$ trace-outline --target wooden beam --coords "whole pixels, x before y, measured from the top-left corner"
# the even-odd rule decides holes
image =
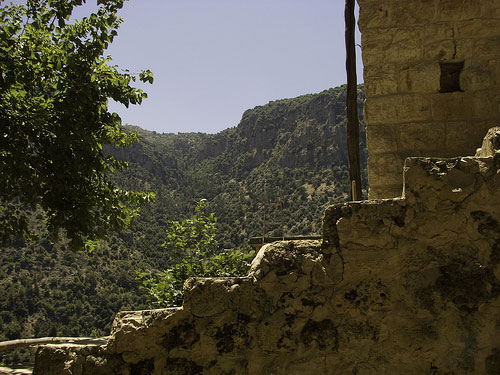
[[[69,343],[73,344],[86,345],[103,345],[107,343],[108,337],[99,338],[83,337],[45,337],[41,338],[25,339],[20,339],[0,342],[0,352],[3,351],[22,348],[26,348],[34,345],[53,344]]]

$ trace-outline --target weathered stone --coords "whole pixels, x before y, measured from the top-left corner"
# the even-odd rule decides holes
[[[490,129],[489,129],[486,135],[483,140],[482,146],[476,152],[475,157],[485,157],[494,156],[497,151],[500,151],[500,127],[495,127]]]
[[[455,24],[456,36],[458,38],[470,38],[472,35],[476,38],[483,38],[494,37],[498,36],[498,30],[500,27],[500,19],[495,19],[473,18],[474,19],[462,20]]]
[[[500,6],[496,0],[421,0],[406,2],[383,0],[359,0],[360,10],[359,26],[362,33],[362,39],[366,98],[365,118],[367,125],[367,142],[374,150],[370,155],[368,168],[380,169],[382,154],[399,154],[401,160],[408,156],[422,156],[432,150],[432,156],[447,157],[471,154],[484,134],[486,122],[496,120],[500,117],[499,91],[500,87],[500,30]],[[442,133],[437,133],[434,141],[425,143],[416,141],[413,149],[396,142],[384,152],[380,151],[391,137],[388,133],[380,130],[383,125],[395,133],[391,136],[410,143],[415,134],[426,124],[440,123],[446,132],[444,146]],[[382,183],[379,172],[369,174],[370,197],[391,197],[394,193],[394,182],[390,180]],[[464,65],[445,80],[449,71],[441,68],[447,64]],[[451,123],[460,123],[463,136],[457,133]],[[369,132],[370,126],[378,126],[377,131]],[[444,81],[450,86],[442,87]],[[407,125],[414,124],[415,130]],[[405,125],[404,129],[398,125]]]
[[[364,72],[365,90],[365,94],[370,96],[374,96],[390,94],[398,90],[398,76],[397,65],[390,64],[386,64],[372,69],[365,69]]]
[[[500,61],[494,59],[490,60],[483,60],[465,64],[460,77],[460,84],[462,89],[466,92],[482,90],[487,89],[491,89],[500,85],[499,67]]]
[[[434,0],[426,0],[407,2],[396,2],[387,0],[383,1],[369,0],[358,0],[360,7],[359,25],[362,32],[367,28],[384,28],[405,25],[408,27],[416,26],[427,23],[429,20],[433,20],[435,16]]]
[[[490,121],[476,122],[476,128],[471,128],[467,122],[450,122],[446,123],[446,156],[450,157],[459,153],[466,155],[474,155],[478,145],[480,145],[483,137],[478,134],[477,129],[481,129],[484,136],[490,127],[496,124],[496,120],[492,120]],[[471,141],[471,139],[475,141],[475,146]]]
[[[388,152],[386,151],[393,149],[394,145],[397,141],[397,135],[398,133],[395,127],[380,125],[373,125],[366,129],[367,133],[370,133],[369,140],[377,140],[370,144],[370,155],[385,154]]]
[[[366,100],[365,107],[365,115],[371,120],[371,124],[375,125],[380,124],[392,124],[413,122],[430,120],[432,117],[431,107],[429,99],[426,96],[416,95],[395,95],[372,98]]]
[[[400,134],[398,152],[404,156],[436,156],[443,153],[441,150],[445,148],[446,132],[445,124],[437,122],[435,123],[417,123],[403,124],[397,127]]]
[[[456,57],[458,48],[457,46],[457,42],[453,40],[440,40],[428,43],[424,46],[423,53],[423,60],[428,61],[436,62],[443,61],[453,61]]]
[[[433,119],[437,121],[465,121],[470,120],[474,117],[473,104],[473,99],[467,93],[459,92],[452,92],[450,93],[436,93],[429,96],[431,100]],[[484,136],[484,132],[481,136]]]
[[[404,64],[419,57],[422,53],[423,44],[422,33],[423,29],[419,28],[415,28],[409,29],[407,28],[403,30],[391,29],[376,29],[365,32],[373,34],[372,39],[368,39],[362,44],[363,52],[366,56],[366,64],[371,65],[377,61],[383,60],[387,63],[392,64]]]
[[[440,21],[438,22],[434,22],[428,18],[422,28],[422,36],[424,47],[428,46],[437,42],[444,41],[453,41],[456,35],[455,24],[450,22],[444,22]],[[422,4],[418,5],[421,6]],[[436,63],[436,61],[433,62]]]
[[[474,102],[474,113],[477,118],[485,119],[494,119],[498,120],[498,116],[496,116],[497,111],[500,111],[500,97],[497,95],[492,96],[489,91],[481,91],[476,93],[473,100]]]
[[[400,184],[387,184],[383,179],[381,185],[370,185],[369,196],[373,199],[382,199],[387,196],[400,197],[402,193],[402,188]]]
[[[440,71],[439,64],[433,62],[431,63],[424,63],[409,67],[403,67],[399,74],[398,85],[397,91],[400,93],[413,92],[417,93],[420,92],[426,92],[426,93],[439,91],[439,83]]]
[[[373,181],[373,185],[398,185],[401,189],[402,179],[402,169],[403,161],[400,155],[396,154],[386,154],[380,155],[376,155],[376,161],[369,164],[368,175],[371,182]]]
[[[497,317],[500,301],[500,153],[489,157],[435,158],[407,158],[404,169],[404,198],[354,202],[329,207],[324,215],[323,241],[284,241],[265,245],[255,258],[248,276],[239,278],[191,279],[185,284],[185,301],[182,308],[121,313],[116,317],[109,342],[105,347],[45,346],[38,350],[35,375],[152,374],[159,375],[182,374],[283,374],[408,373],[493,374],[499,361],[500,321]],[[500,130],[491,130],[487,143],[495,142]]]

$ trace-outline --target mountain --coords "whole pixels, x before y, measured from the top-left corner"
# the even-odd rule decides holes
[[[197,199],[206,198],[210,209],[218,218],[218,239],[222,247],[248,249],[248,238],[265,235],[305,235],[320,234],[324,207],[330,204],[345,201],[348,197],[348,176],[345,125],[345,86],[291,99],[279,100],[245,111],[239,125],[216,134],[192,133],[160,134],[132,126],[125,127],[139,134],[139,143],[124,149],[107,147],[105,151],[130,164],[128,169],[112,177],[117,184],[130,189],[156,192],[157,197],[153,203],[141,209],[141,215],[130,229],[121,233],[112,233],[90,254],[83,252],[75,253],[68,249],[64,240],[54,244],[43,239],[35,244],[20,240],[13,243],[11,247],[0,250],[2,261],[0,268],[0,340],[22,337],[103,335],[108,333],[114,315],[118,310],[147,308],[145,300],[134,279],[136,269],[159,270],[168,267],[168,255],[161,246],[169,220],[179,220],[191,216]],[[363,123],[361,129],[362,169],[366,172],[366,150]],[[5,363],[19,359],[22,354],[12,353],[3,355]],[[361,85],[358,90],[359,112],[362,120],[363,89]]]
[[[144,213],[134,229],[137,233],[157,225],[158,229],[146,237],[132,236],[129,246],[147,251],[146,247],[152,248],[151,235],[156,236],[154,244],[160,244],[166,219],[179,219],[185,217],[198,198],[206,198],[219,220],[220,240],[227,249],[246,244],[248,238],[265,234],[278,236],[320,234],[324,205],[346,200],[348,196],[348,179],[345,125],[345,86],[315,94],[271,102],[245,112],[239,125],[214,135],[199,133],[159,134],[134,127],[128,129],[139,132],[140,142],[130,149],[110,150],[119,159],[128,161],[130,168],[116,181],[129,188],[152,190],[157,193],[157,199]],[[366,164],[364,127],[361,128],[363,170]],[[363,90],[359,88],[359,111],[362,115]]]

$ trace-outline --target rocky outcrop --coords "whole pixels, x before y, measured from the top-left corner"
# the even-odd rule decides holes
[[[500,362],[500,319],[498,315],[500,302],[500,154],[488,157],[469,157],[445,159],[425,158],[408,158],[404,168],[404,198],[356,202],[329,207],[324,215],[324,241],[283,241],[264,246],[254,261],[249,276],[244,278],[190,279],[185,286],[185,300],[182,308],[119,313],[116,317],[109,342],[101,347],[44,346],[38,350],[34,373],[39,375],[130,374],[194,375],[285,374],[497,374]]]
[[[500,149],[500,127],[495,127],[489,129],[486,135],[483,140],[481,148],[477,149],[475,156],[478,157],[485,157],[494,156],[496,151]]]

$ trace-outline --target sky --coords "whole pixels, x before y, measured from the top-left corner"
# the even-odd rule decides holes
[[[245,110],[279,99],[317,92],[346,83],[344,35],[344,0],[129,0],[119,14],[124,20],[113,43],[108,50],[113,59],[113,63],[136,72],[149,68],[154,74],[154,84],[141,86],[149,96],[140,106],[131,106],[127,109],[118,103],[110,103],[110,110],[119,113],[123,122],[162,133],[193,132],[215,133],[238,124]],[[362,82],[361,58],[358,54],[358,81]],[[356,43],[360,43],[358,34]]]
[[[124,19],[117,37],[109,49],[114,62],[121,67],[137,71],[148,68],[154,72],[155,84],[144,86],[149,97],[139,106],[132,106],[127,110],[122,105],[112,104],[110,108],[121,116],[124,123],[136,125],[146,129],[164,133],[193,132],[215,133],[238,124],[244,111],[272,100],[294,97],[304,94],[319,92],[345,83],[344,10],[345,1],[341,0],[132,0],[126,3],[120,14]],[[357,80],[362,81],[361,65]]]

